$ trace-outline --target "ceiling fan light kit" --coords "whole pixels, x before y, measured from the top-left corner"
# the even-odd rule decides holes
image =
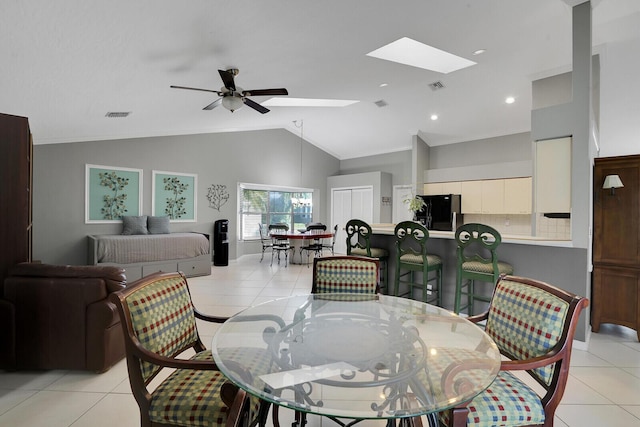
[[[171,88],[203,91],[216,93],[220,98],[203,108],[205,110],[210,110],[220,105],[232,112],[236,111],[245,105],[263,114],[269,112],[270,110],[256,102],[248,98],[248,96],[267,96],[288,95],[288,91],[284,88],[244,90],[242,88],[235,85],[234,77],[239,73],[238,69],[232,68],[227,70],[218,70],[224,85],[219,91],[214,90],[172,85]]]

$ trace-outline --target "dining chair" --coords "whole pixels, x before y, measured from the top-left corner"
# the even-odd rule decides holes
[[[426,227],[416,221],[402,221],[396,225],[394,232],[396,252],[394,291],[395,296],[409,295],[412,299],[414,288],[420,288],[422,292],[422,301],[428,303],[434,303],[438,306],[442,306],[442,276],[443,266],[442,259],[437,255],[427,253],[427,246],[429,233]],[[401,283],[409,288],[405,294],[399,295]],[[419,275],[419,281],[414,277]]]
[[[330,243],[323,243],[322,247],[331,251],[331,255],[335,255],[335,245],[336,239],[338,232],[338,224],[335,224],[334,228],[333,229],[333,235]]]
[[[286,236],[289,229],[289,225],[282,223],[278,223],[276,224],[270,224],[268,228],[272,241],[272,252],[271,267],[273,264],[273,260],[275,255],[277,254],[278,265],[280,262],[280,258],[282,252],[285,256],[285,268],[288,264],[288,254],[293,248],[290,243]]]
[[[257,422],[261,404],[256,399],[249,399],[246,393],[228,381],[214,362],[210,350],[206,350],[198,333],[196,319],[222,324],[227,318],[204,315],[193,306],[185,275],[179,272],[165,273],[159,272],[142,278],[123,289],[111,294],[110,298],[118,308],[124,333],[127,365],[132,392],[139,406],[142,426],[192,426],[215,425],[229,427],[244,426]],[[148,386],[162,371],[175,369],[153,389]],[[190,352],[196,353],[189,358],[179,357]]]
[[[370,257],[378,259],[381,271],[380,289],[385,291],[388,287],[388,264],[387,262],[389,254],[387,250],[382,248],[371,247],[370,241],[372,233],[370,225],[364,221],[357,219],[351,219],[346,223],[345,230],[347,235],[346,239],[347,255],[353,255]]]
[[[556,409],[562,398],[568,378],[573,339],[580,314],[588,306],[589,300],[540,281],[516,276],[501,276],[496,286],[487,311],[482,314],[466,318],[475,323],[486,321],[485,331],[493,340],[504,357],[497,378],[485,391],[474,398],[471,402],[441,413],[440,418],[444,426],[539,426],[552,427]],[[463,371],[452,370],[451,375],[442,381],[442,387],[446,394],[455,387],[464,386]],[[521,375],[530,375],[541,388],[541,396],[521,379]],[[461,354],[451,355],[460,359]]]
[[[355,256],[349,256],[339,255],[324,257],[314,258],[312,285],[311,293],[354,293],[375,294],[379,292],[379,260],[374,258]]]
[[[264,228],[263,224],[259,223],[258,225],[262,248],[262,253],[260,261],[261,263],[263,259],[265,251],[268,249],[272,249],[273,247],[273,242],[267,231]]]
[[[511,264],[498,260],[497,249],[501,243],[501,235],[497,230],[487,225],[475,223],[469,223],[458,227],[455,233],[455,238],[457,245],[457,266],[454,311],[458,315],[465,307],[469,316],[473,315],[475,301],[490,302],[492,289],[477,289],[476,281],[490,283],[493,288],[501,274],[513,274],[514,270]],[[466,305],[461,305],[462,296],[466,296]]]
[[[323,248],[322,244],[321,239],[315,238],[317,239],[307,239],[308,243],[300,248],[300,257],[302,258],[303,251],[307,251],[307,268],[311,264],[309,263],[311,253],[314,253],[315,257],[321,256]],[[326,231],[326,225],[319,223],[311,223],[306,225],[306,231],[312,234],[317,233],[321,233]]]

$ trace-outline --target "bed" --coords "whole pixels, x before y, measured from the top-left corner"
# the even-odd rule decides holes
[[[168,272],[173,271],[183,271],[187,277],[207,275],[211,274],[211,247],[209,235],[202,233],[185,233],[156,234],[142,235],[88,235],[89,251],[89,265],[110,265],[119,266],[125,269],[128,283],[152,273],[160,271]]]

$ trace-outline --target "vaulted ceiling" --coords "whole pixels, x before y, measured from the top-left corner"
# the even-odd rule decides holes
[[[571,7],[563,0],[413,0],[399,1],[377,0],[279,0],[275,1],[189,0],[92,1],[4,0],[0,5],[0,55],[2,62],[0,84],[0,112],[28,116],[36,144],[278,128],[285,128],[341,159],[409,149],[412,135],[418,134],[432,146],[530,131],[531,81],[571,70]],[[265,115],[245,107],[232,113],[221,106],[210,111],[202,109],[218,97],[213,93],[170,89],[170,84],[219,90],[222,85],[217,69],[239,68],[236,83],[246,89],[287,87],[290,97],[359,100],[348,107],[274,107]],[[478,63],[448,75],[365,56],[368,52],[405,36]],[[636,0],[601,0],[594,7],[594,52],[627,37],[629,26],[640,27],[640,3]],[[132,112],[127,118],[106,118],[107,112]],[[434,91],[429,85],[437,81],[444,87]],[[507,96],[516,98],[513,104],[504,103]],[[269,97],[254,97],[253,101],[264,102]],[[481,55],[472,55],[477,49],[487,50]]]

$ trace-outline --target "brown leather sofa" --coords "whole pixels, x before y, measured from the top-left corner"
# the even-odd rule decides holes
[[[1,367],[7,369],[68,369],[104,372],[125,356],[123,334],[117,309],[108,299],[109,294],[126,287],[125,269],[108,266],[63,266],[34,263],[21,263],[12,268],[4,282],[3,299],[0,303],[0,319],[13,329],[12,333],[5,330],[0,358]]]

